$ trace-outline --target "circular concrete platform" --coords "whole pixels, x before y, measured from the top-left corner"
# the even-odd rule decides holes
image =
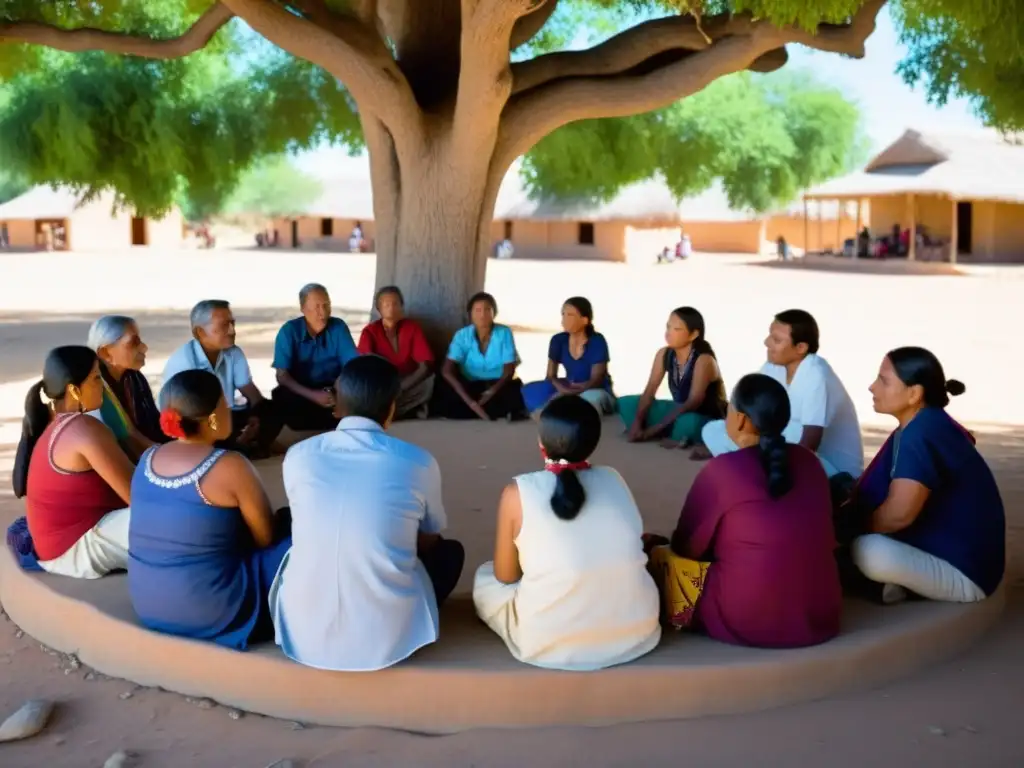
[[[748,712],[877,686],[962,652],[997,621],[1004,604],[1004,592],[976,605],[959,605],[917,602],[885,607],[850,601],[845,608],[843,635],[830,643],[809,649],[773,651],[732,647],[690,634],[667,633],[658,649],[638,662],[598,672],[574,673],[541,670],[514,662],[501,642],[474,618],[469,600],[456,598],[442,609],[442,640],[392,669],[371,673],[324,672],[292,663],[271,645],[242,653],[149,632],[135,623],[123,574],[89,582],[23,572],[6,546],[0,548],[0,602],[13,621],[39,641],[61,652],[76,654],[82,662],[105,674],[263,714],[318,725],[390,727],[420,732],[445,733],[481,727],[508,728],[557,725],[595,725]]]

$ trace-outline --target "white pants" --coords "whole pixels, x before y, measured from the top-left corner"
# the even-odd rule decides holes
[[[726,430],[726,424],[724,420],[716,420],[706,423],[702,430],[702,441],[713,456],[717,456],[738,450],[738,446],[731,440]],[[788,443],[798,444],[802,434],[802,427],[792,421],[782,434]],[[816,454],[826,472],[830,478],[840,471],[819,454]]]
[[[579,396],[592,405],[603,415],[614,413],[616,409],[617,402],[615,397],[604,388],[593,388],[585,391]]]
[[[928,599],[938,601],[964,603],[981,601],[987,596],[976,584],[948,562],[883,534],[868,534],[855,539],[852,545],[852,556],[855,564],[867,578],[879,583],[897,585]]]
[[[84,579],[97,579],[115,570],[126,570],[128,562],[128,537],[130,514],[129,507],[108,513],[102,518],[98,524],[88,531],[69,549],[59,557],[48,561],[40,561],[39,565],[46,571],[53,574]]]

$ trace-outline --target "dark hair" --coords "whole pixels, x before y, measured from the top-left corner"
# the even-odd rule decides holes
[[[382,287],[376,291],[373,304],[374,309],[379,309],[379,302],[382,297],[386,295],[395,295],[398,299],[401,305],[404,306],[405,302],[403,293],[396,285],[388,285]]]
[[[564,460],[569,463],[577,463],[587,460],[597,447],[601,436],[601,416],[595,407],[578,395],[562,395],[551,400],[539,415],[539,438],[547,458],[553,461]],[[586,499],[586,494],[575,470],[565,469],[557,474],[556,484],[551,500],[551,507],[557,517],[564,520],[572,520],[577,516]]]
[[[466,308],[467,315],[471,315],[474,305],[479,302],[485,302],[490,305],[494,314],[497,315],[498,311],[498,307],[495,298],[489,292],[481,291],[472,295],[467,303]]]
[[[789,326],[792,344],[797,345],[805,342],[808,350],[807,354],[817,354],[819,347],[819,329],[815,319],[810,313],[799,309],[792,309],[778,313],[774,318],[776,322]]]
[[[389,361],[377,355],[364,355],[352,359],[343,368],[336,387],[338,403],[342,414],[346,416],[357,416],[371,419],[382,425],[387,421],[401,388],[401,379],[397,368]]]
[[[174,410],[180,417],[181,430],[187,438],[199,433],[202,424],[216,409],[220,400],[225,394],[218,378],[207,370],[193,369],[183,371],[176,374],[163,384],[160,394],[160,403],[161,411]]]
[[[44,361],[42,379],[31,387],[25,398],[21,437],[17,448],[12,483],[15,496],[20,499],[26,494],[29,463],[36,443],[50,422],[50,408],[40,399],[43,395],[52,402],[62,400],[69,385],[81,386],[90,375],[98,360],[96,353],[87,346],[60,346],[51,350]]]
[[[959,396],[966,391],[965,384],[955,379],[947,380],[941,364],[934,354],[926,349],[918,347],[902,347],[889,351],[887,356],[901,381],[907,386],[921,386],[924,392],[923,399],[927,406],[945,408],[949,403],[949,396]]]
[[[766,475],[769,494],[773,499],[788,493],[792,485],[788,461],[788,449],[782,433],[790,420],[791,412],[788,395],[782,384],[767,375],[755,373],[744,376],[739,381],[732,392],[732,404],[734,409],[748,418],[760,434],[759,449],[761,462]]]
[[[696,339],[691,343],[698,357],[703,354],[708,354],[717,360],[714,350],[705,337],[705,322],[701,313],[695,308],[688,306],[684,306],[674,309],[671,313],[680,319],[687,327],[691,331],[696,331],[698,335]]]
[[[589,339],[595,332],[593,321],[593,310],[591,302],[584,297],[578,296],[567,299],[564,303],[564,305],[572,306],[581,316],[589,321],[585,329],[585,334]]]

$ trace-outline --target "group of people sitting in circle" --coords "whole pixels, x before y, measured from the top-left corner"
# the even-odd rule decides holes
[[[357,346],[322,285],[309,285],[299,294],[302,315],[284,324],[276,338],[273,363],[279,383],[268,399],[255,385],[227,301],[201,301],[191,313],[192,337],[167,361],[158,406],[142,373],[148,350],[133,319],[111,315],[95,321],[85,346],[56,347],[46,356],[42,379],[28,392],[13,484],[28,513],[9,528],[8,539],[23,567],[86,580],[126,569],[131,602],[142,624],[154,630],[242,649],[271,638],[295,661],[320,669],[362,671],[389,667],[439,639],[439,607],[455,588],[464,567],[464,546],[447,536],[441,469],[429,452],[388,433],[397,418],[538,419],[538,469],[513,478],[498,499],[494,559],[478,566],[472,589],[477,614],[522,662],[555,669],[593,670],[631,661],[657,647],[663,627],[695,630],[724,642],[772,649],[823,643],[839,633],[844,590],[890,604],[909,597],[958,602],[980,601],[995,592],[1005,572],[1004,511],[997,486],[971,435],[946,413],[949,397],[965,390],[926,349],[905,346],[887,353],[871,386],[875,410],[897,420],[895,430],[865,471],[858,417],[844,385],[819,352],[818,324],[805,310],[782,311],[769,323],[766,364],[727,391],[700,312],[689,306],[671,312],[643,394],[617,398],[613,391],[608,343],[594,328],[591,304],[576,296],[562,306],[562,332],[551,338],[546,378],[523,386],[516,375],[519,358],[511,329],[494,322],[498,306],[488,293],[468,301],[469,324],[455,334],[439,373],[421,327],[403,315],[402,293],[392,286],[377,292],[379,319],[365,327]],[[686,496],[674,531],[647,532],[625,479],[614,468],[590,465],[609,415],[617,411],[632,442],[655,440],[708,459]],[[283,426],[318,432],[287,449],[282,470],[288,506],[275,511],[250,458],[268,453]],[[655,399],[665,377],[672,400]]]

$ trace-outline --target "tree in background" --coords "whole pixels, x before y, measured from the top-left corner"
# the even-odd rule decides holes
[[[775,71],[787,62],[786,46],[795,44],[859,58],[885,0],[357,0],[111,0],[104,2],[0,0],[0,74],[13,90],[11,105],[0,118],[0,153],[13,157],[30,180],[45,178],[84,185],[112,187],[142,212],[154,214],[171,203],[183,176],[193,199],[214,199],[232,186],[255,157],[326,141],[365,142],[370,156],[378,247],[377,281],[405,287],[410,310],[440,329],[459,324],[466,295],[483,284],[494,204],[501,180],[512,162],[554,131],[575,121],[659,111],[736,71]],[[942,21],[917,39],[923,69],[941,85],[955,78],[927,47],[947,40],[964,46],[980,30],[1001,36],[999,46],[985,42],[1000,67],[1020,32],[1018,0],[898,0],[909,30],[923,29],[930,18]],[[565,39],[557,17],[560,7],[593,23],[629,26],[586,50],[548,51]],[[984,81],[956,79],[954,87],[968,89]],[[1004,22],[992,29],[977,22],[985,16]],[[218,34],[235,15],[248,26],[233,24]]]
[[[856,168],[865,158],[866,140],[858,108],[838,90],[805,73],[758,76],[742,73],[726,77],[691,97],[661,110],[633,117],[582,121],[563,127],[541,140],[525,157],[522,170],[531,195],[608,200],[625,185],[661,175],[677,198],[698,194],[720,178],[732,207],[763,212],[789,204],[802,189]]]
[[[321,181],[299,170],[289,156],[280,154],[260,158],[248,169],[242,173],[230,193],[219,198],[195,200],[186,192],[179,201],[186,218],[193,221],[203,220],[215,215],[241,216],[252,215],[268,218],[297,215],[317,199],[323,190]]]

